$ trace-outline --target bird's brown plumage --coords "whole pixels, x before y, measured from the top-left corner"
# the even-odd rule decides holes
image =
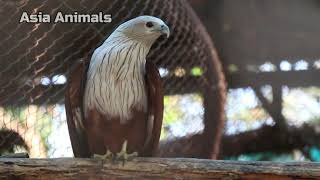
[[[161,80],[158,70],[154,64],[150,61],[146,61],[146,57],[152,45],[161,34],[166,34],[168,38],[170,33],[169,28],[161,19],[150,16],[139,16],[120,25],[105,41],[101,46],[97,48],[93,54],[89,65],[82,62],[77,65],[69,75],[65,98],[69,131],[74,153],[76,157],[88,157],[94,154],[104,154],[108,152],[124,154],[122,146],[126,141],[126,153],[130,153],[137,152],[139,156],[151,156],[156,154],[160,136],[163,114],[163,94]]]
[[[112,152],[119,152],[125,139],[128,141],[128,152],[138,152],[139,156],[154,156],[157,152],[161,129],[163,114],[163,95],[161,79],[157,68],[151,61],[147,61],[145,66],[146,70],[145,77],[146,85],[148,96],[148,109],[147,113],[133,109],[133,115],[127,124],[120,124],[119,118],[115,118],[107,120],[108,116],[102,114],[95,110],[90,111],[87,118],[84,118],[83,109],[83,94],[86,82],[87,66],[84,62],[81,62],[76,65],[68,76],[68,84],[66,89],[65,100],[69,132],[73,150],[75,157],[89,157],[95,154],[104,154],[106,151],[106,147]],[[154,120],[152,126],[152,133],[148,142],[144,144],[147,137],[148,129],[148,118],[153,116]]]

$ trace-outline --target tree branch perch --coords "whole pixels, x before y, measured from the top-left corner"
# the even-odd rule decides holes
[[[192,159],[176,159],[136,158],[135,160],[128,162],[122,167],[122,163],[117,164],[109,163],[103,163],[102,161],[91,159],[75,159],[71,158],[63,159],[8,159],[4,158],[0,160],[0,179],[57,179],[61,180],[66,179],[140,179],[202,179],[292,179],[304,179],[302,178],[315,179],[320,178],[320,164],[316,163],[283,163],[261,162],[246,162],[224,161],[219,161]]]
[[[222,138],[221,151],[219,159],[221,159],[232,156],[237,156],[243,154],[253,153],[270,152],[286,153],[291,152],[296,149],[305,150],[306,147],[316,146],[320,144],[320,134],[318,130],[320,127],[313,125],[307,125],[307,124],[300,127],[295,127],[289,126],[285,129],[281,129],[275,126],[271,126],[265,125],[258,129],[234,135],[226,135]],[[160,157],[201,157],[202,149],[203,148],[201,143],[203,139],[201,134],[196,134],[187,136],[167,141],[162,141],[160,144]]]

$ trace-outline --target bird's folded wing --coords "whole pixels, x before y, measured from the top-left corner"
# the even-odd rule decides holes
[[[86,134],[83,123],[84,122],[83,109],[83,105],[82,101],[83,97],[82,95],[84,91],[86,78],[87,67],[84,61],[81,61],[74,66],[70,72],[68,76],[68,81],[65,93],[65,104],[69,134],[75,158],[76,157],[90,157],[90,153],[88,148],[88,144]]]
[[[148,132],[147,136],[149,140],[148,140],[145,151],[147,155],[151,156],[155,156],[157,153],[158,147],[161,131],[163,116],[163,88],[161,78],[158,70],[156,66],[151,61],[147,61],[146,64],[146,80],[148,91],[148,110],[149,114],[148,121],[148,128],[147,132]]]

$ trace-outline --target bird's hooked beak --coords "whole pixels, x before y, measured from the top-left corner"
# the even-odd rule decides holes
[[[160,32],[161,34],[165,34],[168,39],[170,35],[170,30],[168,26],[164,24],[160,26]]]

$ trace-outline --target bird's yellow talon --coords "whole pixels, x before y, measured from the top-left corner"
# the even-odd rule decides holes
[[[127,140],[125,140],[122,146],[122,148],[120,152],[116,154],[116,160],[118,161],[122,161],[123,165],[129,160],[129,161],[133,159],[138,156],[138,153],[136,152],[134,152],[130,154],[127,153]]]
[[[107,150],[106,154],[103,155],[95,154],[93,156],[94,159],[109,160],[113,160],[114,156],[114,155],[111,151]]]

